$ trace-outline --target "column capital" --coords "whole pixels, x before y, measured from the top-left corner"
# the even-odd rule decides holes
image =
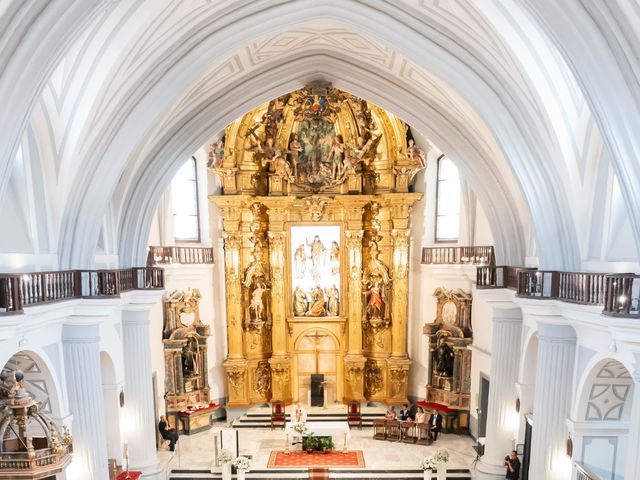
[[[64,343],[96,343],[100,341],[99,328],[99,318],[93,317],[83,317],[82,319],[78,319],[78,317],[69,317],[83,323],[65,323],[62,330],[62,339]],[[91,320],[92,323],[84,323],[86,319],[87,322]]]

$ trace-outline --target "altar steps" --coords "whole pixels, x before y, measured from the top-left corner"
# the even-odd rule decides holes
[[[392,479],[423,480],[423,472],[419,470],[406,469],[400,470],[351,469],[329,469],[329,479],[340,480],[385,480]],[[300,480],[308,480],[308,469],[282,469],[252,470],[246,473],[246,480],[271,479]],[[221,473],[211,473],[207,470],[201,469],[172,469],[168,480],[201,480],[222,479]],[[471,472],[467,469],[447,469],[446,480],[471,480]],[[436,479],[435,473],[432,478]],[[234,479],[238,478],[233,474]]]
[[[271,428],[270,413],[250,411],[235,419],[232,423],[232,427],[237,428]],[[324,413],[309,412],[307,415],[307,422],[346,422],[347,418],[346,407],[343,413],[336,412],[335,410]],[[380,411],[377,409],[374,411],[362,411],[363,420],[362,424],[363,428],[369,427],[373,427],[373,420],[376,418],[384,418],[385,414],[384,410]],[[286,417],[287,421],[291,421],[291,415],[287,413]]]

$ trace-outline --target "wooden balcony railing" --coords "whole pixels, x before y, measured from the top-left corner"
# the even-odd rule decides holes
[[[598,480],[601,478],[594,474],[587,469],[584,465],[579,462],[574,462],[576,470],[576,480]]]
[[[164,289],[164,277],[162,268],[146,267],[115,270],[76,270],[52,272],[40,272],[17,274],[0,274],[0,314],[23,312],[24,307],[33,306],[80,298],[95,298],[118,297],[123,291],[149,289]]]
[[[207,247],[171,246],[151,246],[148,251],[147,264],[148,266],[168,264],[214,264],[213,253],[213,248]]]
[[[495,258],[493,246],[462,246],[460,247],[426,247],[422,249],[422,264],[455,264],[484,265],[495,265]]]
[[[507,288],[517,290],[518,288],[518,273],[521,271],[535,271],[535,268],[516,267],[506,266],[481,266],[477,268],[477,288],[485,289],[494,288]]]
[[[630,273],[626,274],[613,274],[581,272],[542,271],[537,269],[502,266],[479,266],[477,270],[476,285],[478,289],[503,288],[515,289],[518,297],[534,299],[552,299],[584,305],[603,306],[603,315],[640,318],[640,275]]]
[[[619,316],[640,318],[640,275],[632,274],[616,274],[606,276],[605,283],[604,314],[612,316]]]

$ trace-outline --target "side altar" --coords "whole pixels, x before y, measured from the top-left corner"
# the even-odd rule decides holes
[[[407,353],[407,329],[409,222],[411,207],[422,195],[410,191],[413,176],[424,167],[424,152],[415,145],[409,128],[395,116],[370,103],[325,84],[314,84],[276,99],[244,115],[225,129],[223,140],[211,146],[209,168],[222,178],[222,194],[209,197],[220,210],[224,226],[225,282],[227,310],[228,354],[225,362],[230,406],[242,406],[274,400],[307,402],[312,375],[322,375],[329,401],[374,400],[396,404],[405,403],[410,362]]]
[[[176,290],[167,294],[163,303],[164,309],[163,341],[165,365],[165,398],[167,418],[171,426],[181,433],[191,434],[210,428],[213,414],[219,405],[210,404],[210,388],[208,382],[207,351],[207,342],[210,327],[201,322],[199,310],[200,292],[196,289],[185,291]]]

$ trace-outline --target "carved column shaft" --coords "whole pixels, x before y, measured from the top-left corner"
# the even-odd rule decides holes
[[[227,312],[228,354],[228,359],[239,359],[244,358],[243,351],[243,337],[242,318],[240,261],[241,255],[241,236],[235,232],[225,232],[224,239]]]
[[[348,355],[362,355],[362,284],[361,280],[362,276],[362,246],[363,230],[352,230],[345,232],[348,256],[348,290],[349,294],[348,299]]]
[[[287,353],[287,337],[286,316],[285,293],[284,287],[285,253],[285,232],[277,231],[269,231],[269,238],[270,263],[271,271],[271,310],[273,326],[272,327],[272,347],[274,356],[285,356]]]
[[[399,230],[395,228],[392,232],[393,246],[393,272],[392,295],[392,356],[399,358],[407,358],[407,317],[408,295],[408,229]]]

